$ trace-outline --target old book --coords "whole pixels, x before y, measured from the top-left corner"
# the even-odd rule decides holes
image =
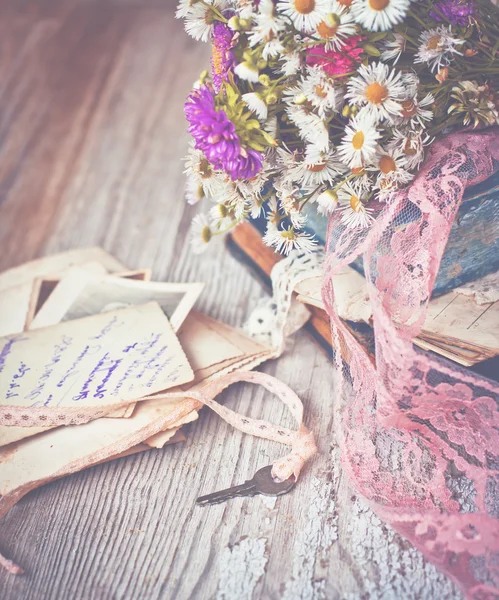
[[[421,348],[432,351],[465,366],[472,366],[487,359],[499,355],[499,301],[480,305],[470,296],[449,292],[430,301],[426,318],[421,334],[412,341]],[[350,331],[363,345],[371,359],[374,360],[372,334],[366,329],[371,321],[371,309],[367,292],[365,279],[351,267],[346,267],[341,273],[335,276],[336,309]],[[273,251],[264,246],[259,234],[251,225],[245,223],[237,228],[231,236],[231,244],[237,247],[253,264],[261,275],[268,276],[273,266],[279,258],[269,255]],[[329,327],[324,325],[328,320],[321,297],[321,278],[313,278],[299,283],[297,290],[299,300],[314,308],[311,323],[317,335],[327,344],[331,343]],[[348,347],[341,350],[348,354]]]

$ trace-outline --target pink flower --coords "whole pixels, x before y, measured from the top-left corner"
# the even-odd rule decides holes
[[[325,72],[331,75],[340,75],[349,72],[356,71],[359,65],[360,57],[364,50],[359,45],[365,38],[362,36],[352,36],[345,40],[340,52],[332,50],[326,50],[324,46],[320,45],[309,48],[307,52],[306,63],[312,66],[318,65],[322,67]]]

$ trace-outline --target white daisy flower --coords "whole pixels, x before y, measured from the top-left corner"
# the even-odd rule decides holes
[[[197,0],[180,0],[177,6],[175,17],[178,19],[185,18],[189,13]]]
[[[227,6],[225,0],[218,0],[205,3],[197,2],[193,2],[191,7],[187,7],[188,2],[181,2],[177,11],[177,19],[180,15],[185,16],[185,29],[188,34],[198,41],[208,42],[211,38],[215,21],[214,17],[214,13],[210,6],[213,5],[219,12],[224,10]]]
[[[433,119],[433,111],[427,108],[433,105],[435,98],[430,92],[423,98],[418,100],[417,96],[411,97],[404,100],[401,103],[402,108],[401,115],[395,119],[395,124],[406,124],[413,129],[420,127],[425,128],[427,123]]]
[[[325,151],[321,151],[315,146],[309,145],[306,150],[305,158],[302,163],[302,173],[299,182],[304,188],[314,188],[321,184],[332,183],[345,168],[343,164],[338,159],[334,150]]]
[[[418,92],[420,88],[420,80],[417,74],[413,71],[409,71],[402,74],[402,81],[404,89],[404,94],[403,99],[406,99],[415,96]]]
[[[259,79],[259,71],[257,66],[248,61],[244,61],[235,66],[234,71],[235,73],[240,79],[254,83],[258,83]]]
[[[238,218],[232,208],[223,203],[219,203],[212,207],[209,212],[212,221],[211,226],[213,231],[226,231],[237,223]]]
[[[302,166],[299,153],[297,151],[293,152],[281,147],[277,149],[276,154],[277,170],[284,175],[274,181],[274,188],[281,193],[292,193],[291,188],[293,187],[292,183],[298,180],[301,176],[302,170]]]
[[[190,191],[194,192],[195,186],[202,186],[205,195],[210,196],[215,195],[217,188],[220,184],[219,179],[219,175],[214,169],[205,156],[202,151],[195,149],[191,142],[188,154],[185,159],[185,172],[191,180]]]
[[[266,122],[263,125],[263,129],[268,133],[275,139],[277,137],[278,133],[278,124],[277,117],[275,116],[271,116],[273,117],[268,118]]]
[[[242,95],[243,100],[251,111],[252,111],[257,115],[258,119],[264,121],[267,119],[268,109],[267,105],[260,94],[253,92],[251,93],[247,93]]]
[[[404,132],[397,129],[393,131],[393,136],[388,145],[389,150],[399,150],[405,156],[406,164],[406,168],[409,170],[416,170],[424,159],[424,147],[428,145],[431,140],[429,136],[422,131],[415,132],[413,131],[408,131]]]
[[[389,62],[393,61],[394,66],[400,58],[401,54],[405,51],[406,43],[406,39],[399,33],[392,33],[394,39],[389,39],[385,41],[383,45],[384,49],[381,54],[381,59],[385,62]]]
[[[296,231],[295,227],[291,225],[287,228],[278,229],[275,225],[269,224],[263,239],[264,243],[273,248],[278,252],[287,255],[291,250],[295,249],[307,252],[313,251],[317,244],[317,242],[310,233]]]
[[[255,197],[251,199],[249,210],[249,214],[252,219],[256,219],[264,214],[264,200],[260,197]]]
[[[317,25],[316,32],[319,37],[326,42],[325,45],[326,50],[341,50],[345,38],[355,35],[357,28],[347,5],[341,4],[336,0],[331,0],[328,15]]]
[[[407,169],[407,161],[404,153],[400,150],[387,150],[379,153],[376,160],[375,165],[370,169],[375,170],[379,173],[377,179],[375,187],[379,190],[379,196],[381,200],[386,200],[388,195],[395,190],[411,181],[414,176]]]
[[[350,9],[354,20],[365,28],[371,31],[385,31],[389,30],[395,25],[402,22],[405,17],[410,6],[410,0],[353,0]]]
[[[335,80],[329,77],[322,68],[319,67],[307,68],[307,75],[301,80],[300,88],[307,99],[317,111],[318,115],[324,119],[331,112],[337,112],[342,105],[344,92],[342,87],[336,84]]]
[[[323,192],[318,196],[317,201],[317,208],[318,212],[324,215],[330,214],[337,208],[338,204],[338,194],[332,190],[328,189]]]
[[[403,84],[401,71],[392,70],[386,65],[382,63],[372,63],[367,66],[363,65],[358,69],[357,76],[351,78],[346,96],[353,104],[363,107],[362,111],[377,122],[384,119],[391,121],[392,116],[400,115],[401,111],[400,99],[404,98],[406,92]]]
[[[291,121],[298,127],[300,137],[309,143],[316,145],[319,149],[325,151],[329,145],[329,135],[327,127],[324,121],[317,115],[311,112],[305,107],[296,105],[287,107],[286,112]]]
[[[280,212],[279,209],[276,197],[272,196],[267,203],[266,208],[267,230],[270,228],[274,228],[276,229],[284,217]]]
[[[278,38],[274,38],[276,39],[269,40],[265,45],[262,50],[262,56],[264,60],[269,60],[269,58],[276,58],[286,50]]]
[[[205,251],[208,244],[212,238],[213,233],[209,223],[208,217],[204,214],[200,213],[193,218],[191,230],[191,242],[192,251],[196,254],[200,254]]]
[[[326,18],[329,11],[330,0],[280,0],[277,4],[278,11],[292,20],[295,27],[300,31],[307,33],[312,33],[321,22]]]
[[[443,26],[423,32],[419,38],[419,47],[414,60],[415,63],[427,63],[432,72],[438,71],[443,67],[449,65],[454,54],[461,55],[457,48],[465,42],[462,40],[452,37],[452,33],[451,26],[447,27]]]
[[[185,196],[186,200],[189,205],[194,205],[196,204],[205,197],[204,190],[202,184],[198,182],[197,178],[193,177],[191,173],[187,175],[186,183]]]
[[[301,55],[299,51],[292,51],[285,54],[281,54],[280,61],[281,59],[281,66],[280,70],[284,75],[288,76],[292,76],[297,74],[300,70],[302,65],[301,62]]]
[[[249,45],[252,47],[259,44],[268,42],[273,39],[278,37],[280,32],[286,30],[286,20],[276,12],[274,4],[272,0],[262,0],[258,7],[258,13],[253,18],[255,23],[248,35]]]
[[[233,0],[229,0],[229,5],[232,5],[233,9],[237,9],[237,12],[240,19],[246,19],[250,20],[254,17],[253,10],[254,9],[253,5],[252,0],[239,0],[235,1]]]
[[[381,135],[371,120],[361,115],[351,118],[345,129],[346,134],[343,138],[338,150],[341,160],[351,168],[361,168],[370,164],[376,153],[377,143]]]
[[[373,220],[372,214],[372,210],[366,206],[367,198],[366,193],[363,187],[351,182],[346,182],[337,191],[339,202],[340,200],[342,215],[341,220],[347,227],[354,228],[365,228],[369,226]]]
[[[307,221],[307,216],[300,211],[300,199],[296,194],[298,190],[291,190],[287,192],[282,191],[278,193],[281,208],[285,215],[290,219],[292,226],[296,229],[302,229]]]

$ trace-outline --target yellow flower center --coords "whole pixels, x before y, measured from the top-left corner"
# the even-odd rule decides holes
[[[338,0],[338,3],[343,6],[350,7],[352,3],[353,0]]]
[[[315,0],[294,0],[294,7],[297,12],[304,15],[309,14],[314,11],[315,7]]]
[[[212,233],[209,225],[205,225],[201,231],[201,237],[202,241],[206,244],[210,241],[212,237]]]
[[[387,99],[388,95],[388,91],[386,87],[378,82],[373,82],[367,86],[366,91],[366,97],[369,102],[373,104],[381,104]]]
[[[379,168],[382,173],[386,174],[396,170],[396,164],[393,158],[388,155],[385,155],[380,158],[379,163]]]
[[[427,43],[427,48],[431,50],[437,50],[440,44],[441,40],[441,36],[439,35],[435,35],[430,38]]]
[[[404,145],[404,153],[409,156],[415,155],[416,153],[416,148],[413,148],[410,140],[406,140],[405,144]]]
[[[338,16],[334,14],[329,14],[327,18],[320,23],[317,27],[317,31],[321,38],[326,39],[334,38],[336,36],[340,22],[340,20]]]
[[[356,132],[352,139],[352,145],[355,150],[360,150],[363,146],[365,139],[364,133],[361,131],[357,131],[359,132]]]
[[[211,177],[212,173],[212,170],[210,164],[206,158],[200,160],[199,167],[199,172],[202,178],[207,178]]]
[[[207,25],[212,25],[216,20],[216,18],[212,10],[211,9],[207,9],[209,10],[206,10],[204,16],[204,20]]]
[[[387,8],[387,7],[390,3],[390,0],[368,0],[369,5],[372,9],[377,11],[381,11]]]
[[[417,113],[417,107],[413,100],[411,99],[407,99],[401,103],[402,105],[402,116],[409,118],[413,116]]]
[[[295,233],[293,229],[288,229],[290,230],[282,230],[280,233],[283,238],[290,240],[294,240],[296,237]]]
[[[355,195],[351,195],[350,200],[350,205],[353,211],[357,213],[361,211],[362,205],[361,200]]]
[[[326,98],[327,96],[327,94],[323,87],[320,85],[316,85],[315,88],[315,93],[321,98]]]
[[[326,164],[324,163],[318,163],[320,164],[312,165],[307,165],[307,170],[311,171],[312,172],[321,172],[326,166]]]

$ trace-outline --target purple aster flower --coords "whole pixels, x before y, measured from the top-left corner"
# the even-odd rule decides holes
[[[223,82],[227,81],[227,77],[234,64],[234,56],[232,50],[232,44],[233,32],[223,23],[217,20],[214,25],[212,44],[212,58],[211,60],[213,85],[217,94],[220,89]]]
[[[263,155],[251,149],[242,148],[235,126],[223,110],[216,108],[213,94],[207,86],[203,85],[190,94],[184,107],[185,114],[189,124],[188,130],[195,140],[195,147],[203,152],[208,160],[216,169],[225,171],[233,180],[237,179],[254,177],[262,168]]]
[[[444,22],[446,20],[455,25],[461,26],[465,26],[469,24],[471,19],[477,12],[476,6],[473,0],[443,0],[434,4],[434,8],[438,10],[438,13],[434,10],[430,11],[430,17],[440,22]]]

